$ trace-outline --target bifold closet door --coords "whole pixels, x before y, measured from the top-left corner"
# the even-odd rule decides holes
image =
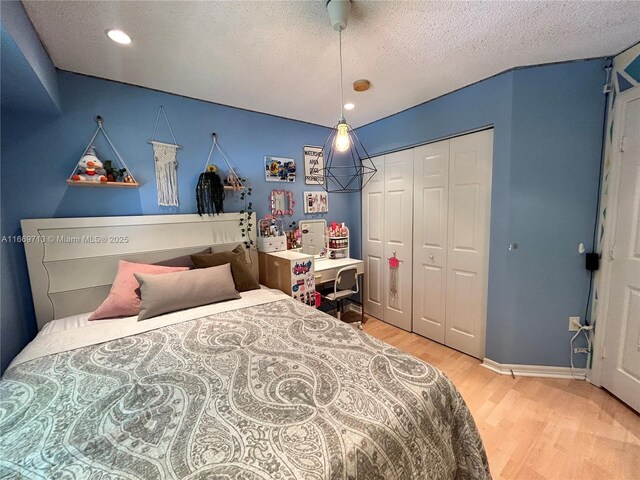
[[[411,331],[412,327],[412,308],[413,204],[413,151],[410,149],[385,155],[384,166],[384,253],[383,263],[384,281],[383,295],[384,301],[383,320],[400,328]],[[399,261],[399,266],[395,272],[389,266],[389,259],[395,255]]]
[[[414,148],[414,233],[413,246],[414,250],[413,293],[413,331],[441,343],[445,343],[446,297],[446,270],[447,248],[448,214],[449,156],[450,140],[447,140]]]
[[[491,182],[493,150],[493,129],[450,139],[447,274],[446,320],[445,344],[480,359],[484,357],[487,304]]]
[[[487,298],[493,129],[479,132],[415,148],[414,198],[413,331],[439,342],[478,358],[484,358]]]
[[[383,289],[384,285],[384,235],[384,156],[371,158],[377,172],[368,183],[362,191],[362,220],[363,256],[365,273],[363,279],[363,305],[366,313],[379,319],[383,319],[384,301]]]

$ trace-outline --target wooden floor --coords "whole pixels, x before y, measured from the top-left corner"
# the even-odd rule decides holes
[[[584,381],[503,376],[483,368],[478,360],[417,335],[409,333],[372,318],[367,318],[364,331],[441,369],[454,383],[470,408],[483,439],[494,479],[573,479],[640,480],[640,416],[605,391]]]

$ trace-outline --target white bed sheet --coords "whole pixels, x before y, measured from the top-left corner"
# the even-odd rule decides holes
[[[262,286],[261,289],[241,293],[240,299],[207,305],[169,313],[138,322],[137,316],[89,321],[90,312],[51,321],[44,326],[33,341],[28,344],[14,359],[8,368],[41,357],[112,340],[211,315],[268,303],[288,298],[284,293]]]

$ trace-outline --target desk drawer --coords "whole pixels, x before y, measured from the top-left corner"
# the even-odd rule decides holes
[[[346,267],[335,267],[337,268],[324,269],[319,271],[315,270],[315,280],[316,284],[326,283],[335,281],[338,271]],[[354,265],[357,269],[357,274],[360,275],[364,273],[364,266],[362,262],[358,264]]]
[[[318,272],[317,270],[315,273],[315,280],[316,284],[324,283],[329,282],[333,282],[337,276],[338,268],[332,268],[334,269],[329,269]]]

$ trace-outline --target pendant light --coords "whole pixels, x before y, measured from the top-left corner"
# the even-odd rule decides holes
[[[351,8],[351,0],[328,0],[326,5],[333,29],[339,32],[340,87],[340,117],[337,124],[333,128],[322,149],[325,167],[319,170],[319,174],[325,177],[324,189],[330,193],[353,192],[360,192],[377,171],[364,147],[344,117],[343,72],[342,49],[342,31],[346,28]]]

